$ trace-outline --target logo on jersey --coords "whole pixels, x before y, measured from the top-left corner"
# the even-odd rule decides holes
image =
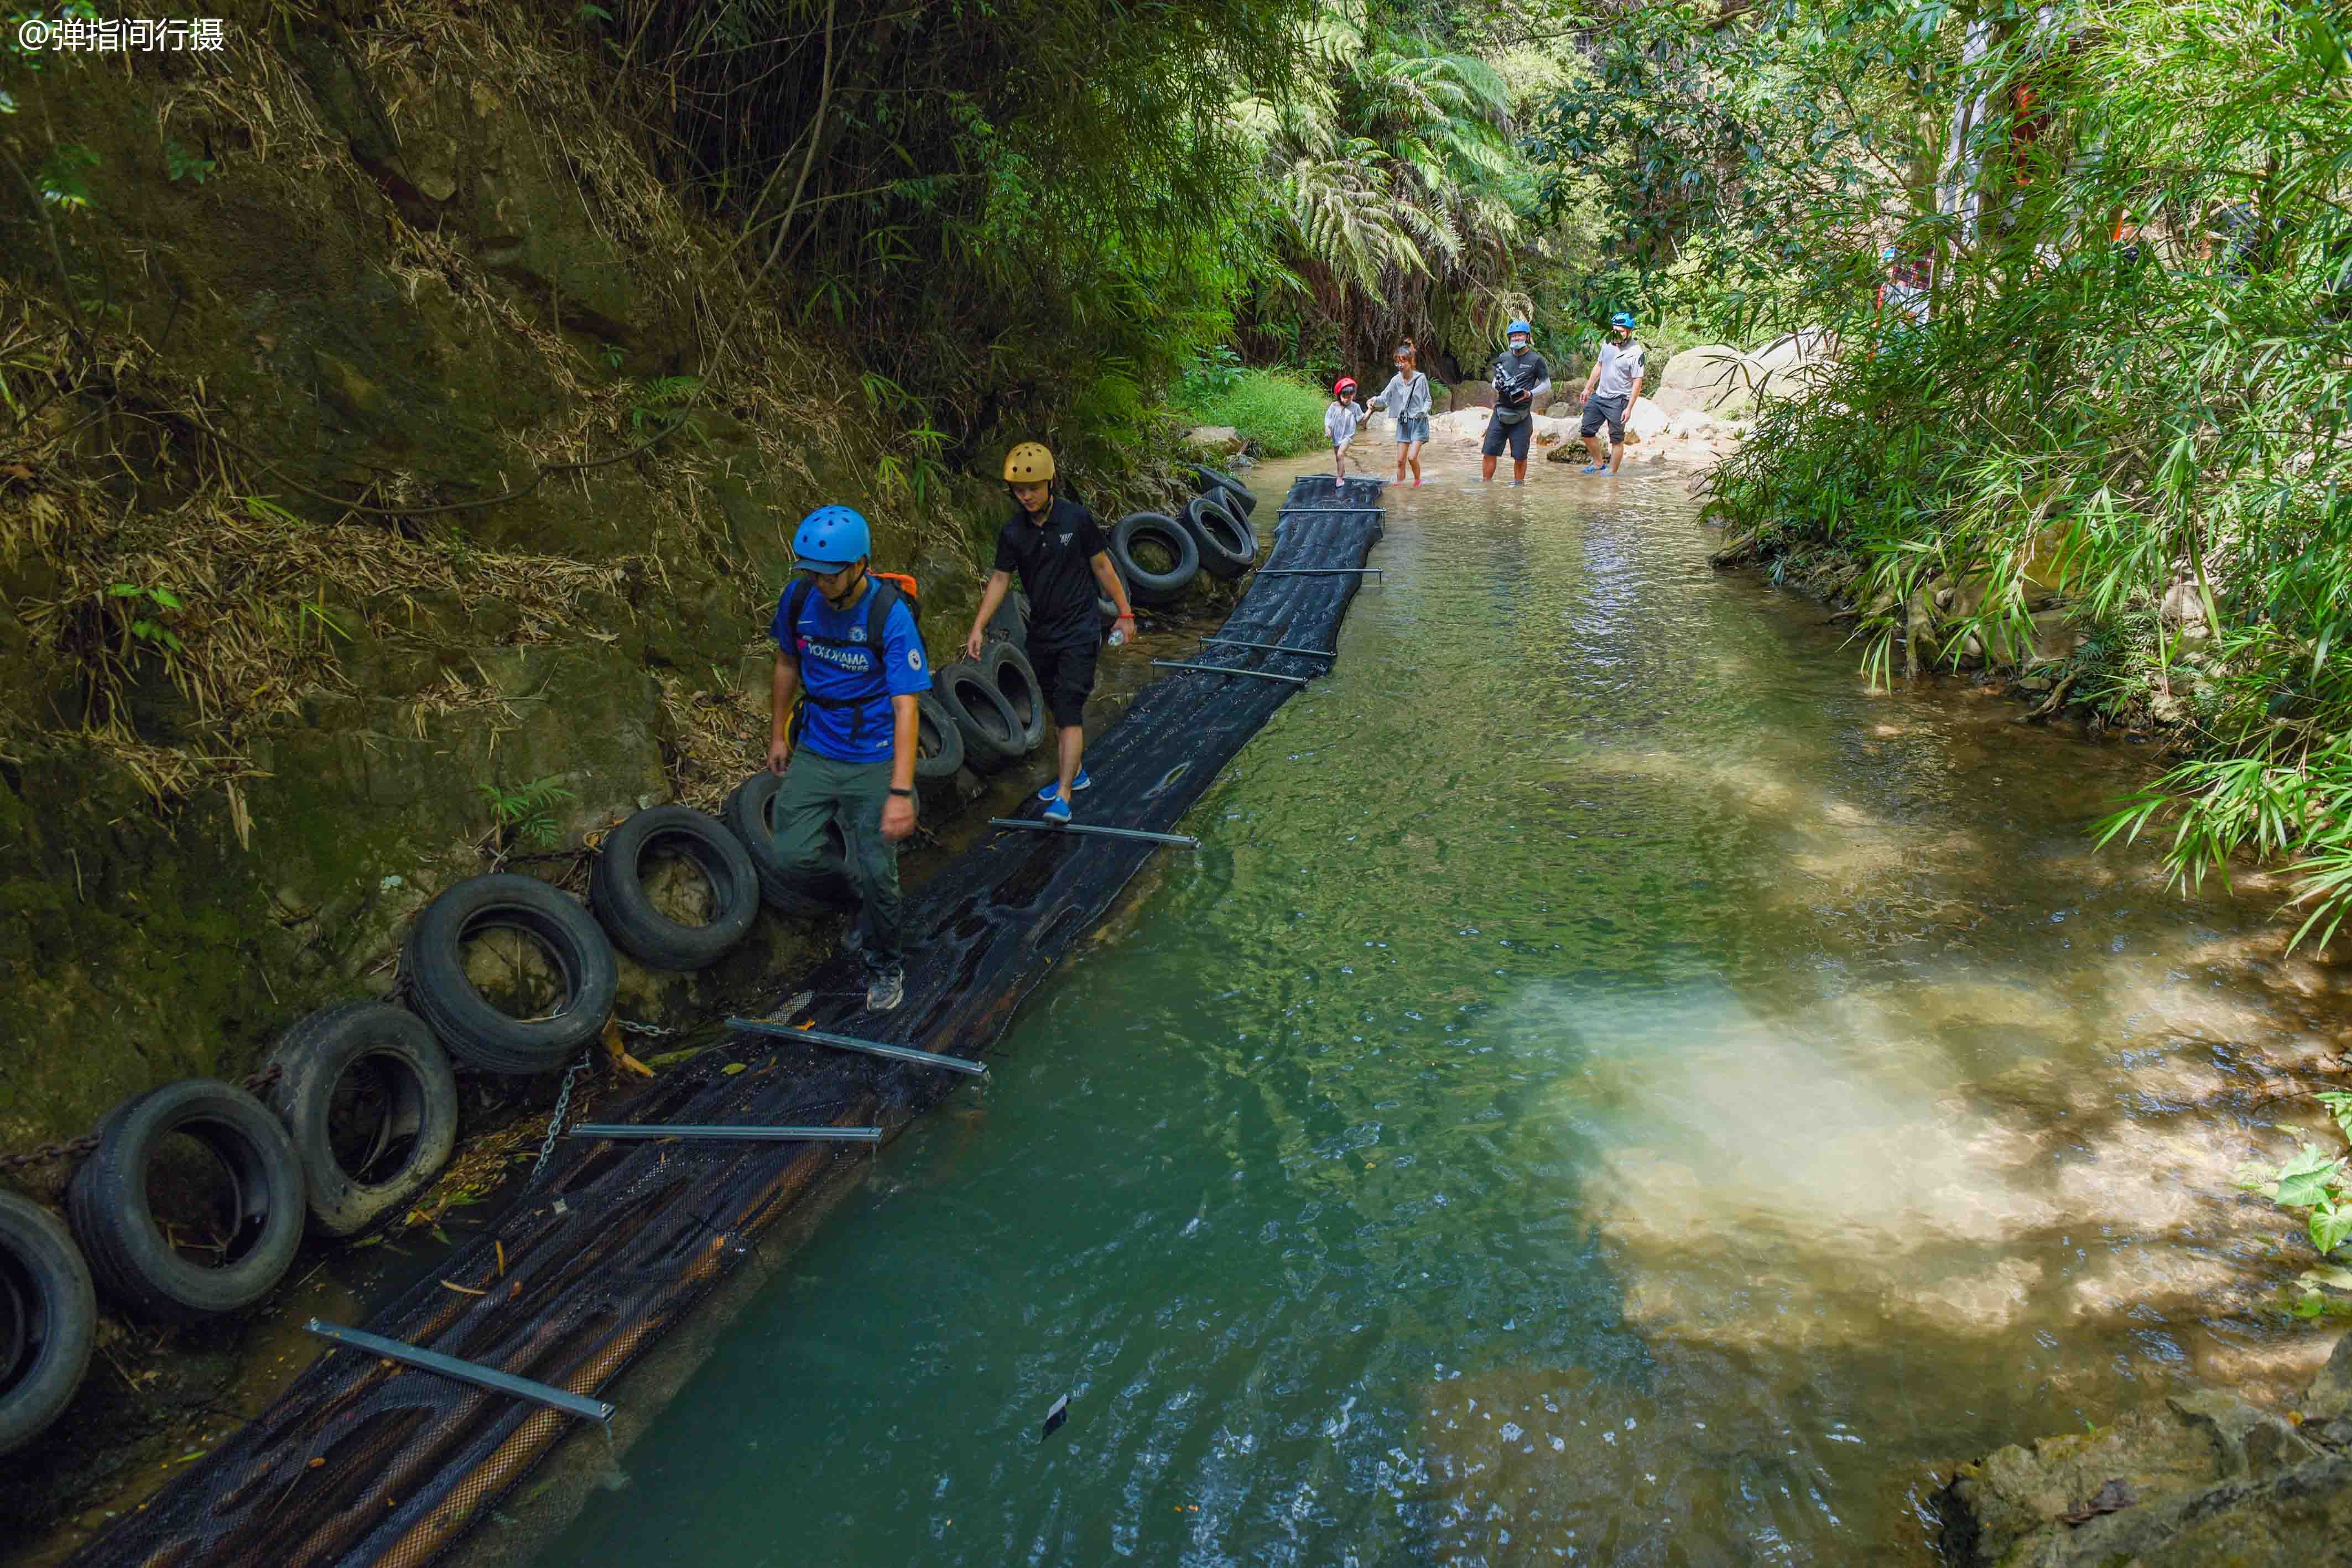
[[[910,670],[919,672],[922,668],[922,657],[919,649],[910,648],[907,653],[907,663]]]
[[[866,633],[864,626],[854,626],[849,632],[849,640],[854,643],[862,643],[866,641]]]
[[[1059,543],[1066,547],[1071,541],[1074,536],[1074,531],[1062,533],[1059,537]]]

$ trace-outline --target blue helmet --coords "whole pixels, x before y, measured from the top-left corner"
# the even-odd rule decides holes
[[[1530,325],[1526,319],[1515,319],[1507,327],[1506,337],[1522,334],[1531,337],[1533,332]]]
[[[1634,319],[1630,313],[1620,311],[1611,317],[1610,323],[1612,328],[1623,328],[1630,330],[1634,325]]]
[[[870,528],[863,515],[847,507],[828,504],[811,512],[800,524],[793,538],[794,567],[824,574],[836,571],[871,554]]]

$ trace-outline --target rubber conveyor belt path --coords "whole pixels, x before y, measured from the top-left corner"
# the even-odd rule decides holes
[[[598,1394],[747,1256],[751,1244],[834,1160],[866,1156],[811,1144],[572,1143],[568,1143],[499,1221],[363,1325],[370,1333],[590,1396]],[[448,1550],[568,1432],[571,1416],[347,1351],[323,1354],[263,1412],[72,1559],[74,1568],[140,1563],[144,1568],[420,1568]],[[1102,921],[1125,883],[1159,848],[1124,840],[997,829],[943,870],[910,901],[908,989],[900,1010],[868,1014],[854,960],[836,956],[776,996],[813,991],[816,1004],[785,1017],[835,1032],[974,1058],[999,1040],[1019,1004],[1065,953]],[[636,1123],[896,1125],[948,1093],[961,1075],[740,1032],[606,1114]],[[1171,830],[1297,686],[1186,671],[1155,679],[1089,751],[1087,821],[1157,831]],[[1222,628],[1230,638],[1316,650],[1309,654],[1226,649],[1199,661],[1312,676],[1329,668],[1340,622],[1362,580],[1350,576],[1258,579]],[[1329,510],[1284,520],[1270,556],[1282,566],[1361,566],[1381,531],[1378,481],[1297,480],[1289,502]]]

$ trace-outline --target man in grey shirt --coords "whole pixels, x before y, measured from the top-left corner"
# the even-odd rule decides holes
[[[1622,466],[1625,419],[1639,397],[1645,375],[1645,350],[1633,336],[1633,320],[1631,315],[1621,311],[1611,318],[1612,340],[1604,344],[1584,387],[1585,402],[1580,431],[1591,461],[1580,473],[1587,475],[1612,474]],[[1605,420],[1610,431],[1610,455],[1605,458],[1597,434]]]

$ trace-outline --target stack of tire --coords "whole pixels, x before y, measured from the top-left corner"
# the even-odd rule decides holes
[[[374,1000],[341,1003],[303,1018],[277,1040],[258,1078],[261,1094],[215,1080],[178,1080],[131,1098],[107,1116],[66,1189],[64,1224],[44,1207],[0,1190],[0,1454],[29,1443],[64,1410],[88,1369],[100,1295],[142,1321],[187,1324],[257,1304],[290,1268],[304,1235],[345,1239],[401,1214],[446,1166],[456,1145],[458,1102],[453,1057],[486,1072],[530,1075],[560,1068],[597,1038],[614,1011],[619,949],[655,969],[692,970],[715,962],[746,936],[761,905],[761,880],[751,856],[727,825],[685,806],[665,805],[636,812],[604,839],[590,876],[588,905],[538,878],[503,873],[467,879],[435,898],[411,925],[401,966],[410,1009]],[[562,993],[558,1006],[538,1018],[514,1018],[479,990],[467,973],[467,945],[489,929],[519,930],[533,941]],[[184,1237],[158,1221],[150,1178],[198,1147],[226,1175],[209,1234]],[[678,856],[708,883],[709,920],[689,924],[658,909],[641,881],[644,863],[657,853]],[[346,1112],[354,1094],[376,1112],[354,1132]]]
[[[1233,580],[1248,572],[1255,559],[1259,544],[1249,518],[1257,500],[1238,481],[1215,470],[1197,466],[1192,472],[1198,492],[1179,516],[1148,511],[1128,514],[1108,533],[1108,552],[1136,604],[1157,608],[1175,604],[1202,572],[1218,580]],[[1108,613],[1113,608],[1107,600],[1098,606]]]

